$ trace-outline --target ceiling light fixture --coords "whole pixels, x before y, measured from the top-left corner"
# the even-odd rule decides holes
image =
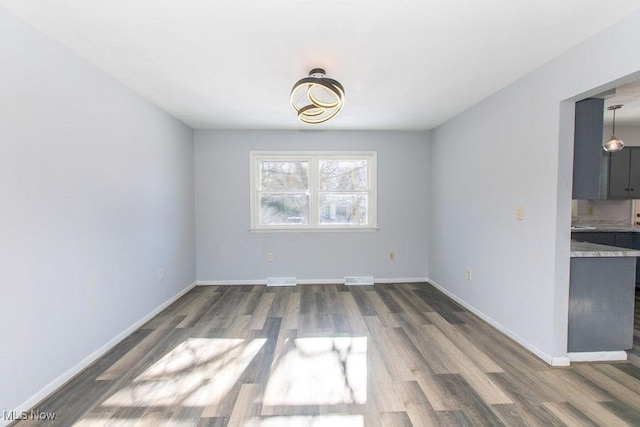
[[[615,120],[616,110],[621,108],[624,105],[613,105],[606,108],[613,111],[613,124],[612,135],[607,141],[603,142],[603,149],[608,152],[616,152],[622,150],[624,146],[624,142],[615,136]]]
[[[319,124],[327,121],[336,115],[340,111],[344,104],[345,96],[344,88],[338,81],[325,77],[325,70],[320,68],[315,68],[310,71],[308,76],[298,81],[293,87],[291,91],[290,100],[292,106],[296,111],[300,120],[305,123],[310,124]]]

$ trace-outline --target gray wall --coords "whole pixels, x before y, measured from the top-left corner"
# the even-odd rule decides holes
[[[195,246],[192,130],[110,78],[0,7],[0,132],[0,269],[2,283],[0,287],[0,410],[11,410],[42,396],[41,392],[115,337],[195,281]],[[158,282],[158,269],[166,271],[164,281]]]
[[[196,172],[197,276],[199,281],[264,280],[268,277],[295,276],[301,280],[340,279],[347,275],[372,275],[377,278],[423,278],[427,276],[429,134],[425,132],[333,132],[267,131],[201,131],[195,130]],[[378,152],[378,232],[250,232],[249,157],[250,150],[374,150]],[[266,252],[273,252],[274,262],[266,262]],[[397,258],[392,262],[388,258],[388,252],[395,252]]]
[[[429,273],[432,279],[547,361],[555,363],[566,362],[573,133],[573,102],[637,78],[640,67],[640,51],[636,48],[640,35],[640,12],[636,12],[466,111],[433,131],[430,174],[431,194]],[[524,221],[515,220],[518,205],[525,208]],[[473,280],[465,280],[465,272],[469,267],[473,272]]]

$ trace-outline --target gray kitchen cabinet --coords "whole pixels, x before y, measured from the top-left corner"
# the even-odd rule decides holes
[[[615,232],[614,246],[633,249],[640,249],[640,234],[635,232]]]
[[[584,242],[588,242],[610,246],[615,246],[615,233],[611,232],[599,232],[595,231],[593,232],[576,232],[572,233],[572,239]]]
[[[609,166],[609,188],[608,195],[610,199],[633,199],[640,198],[640,147],[628,147],[616,153],[610,153]]]
[[[602,148],[603,132],[604,100],[599,98],[591,98],[576,102],[575,109],[574,147],[573,182],[572,199],[606,199],[607,193],[607,180],[608,157]]]
[[[571,258],[570,265],[569,309],[568,326],[568,352],[618,351],[630,349],[633,345],[634,299],[634,290],[633,281],[636,261],[632,258],[621,258],[598,257],[594,258]]]
[[[640,250],[640,233],[634,232],[616,232],[615,237],[614,246],[620,247]],[[636,285],[639,286],[640,284],[640,258],[637,258],[636,265]]]

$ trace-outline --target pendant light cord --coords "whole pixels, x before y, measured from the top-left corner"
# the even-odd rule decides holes
[[[615,123],[616,113],[616,109],[613,109],[613,125],[612,134],[615,135]]]

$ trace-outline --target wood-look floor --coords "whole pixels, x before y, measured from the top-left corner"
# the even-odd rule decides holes
[[[334,285],[314,285],[285,288],[211,286],[195,288],[35,408],[39,411],[56,413],[55,425],[102,426],[228,426],[428,426],[432,425],[541,426],[565,425],[640,426],[640,334],[636,329],[635,348],[628,363],[576,364],[569,368],[551,368],[426,283],[349,287]],[[39,424],[33,421],[16,423],[20,426]]]

